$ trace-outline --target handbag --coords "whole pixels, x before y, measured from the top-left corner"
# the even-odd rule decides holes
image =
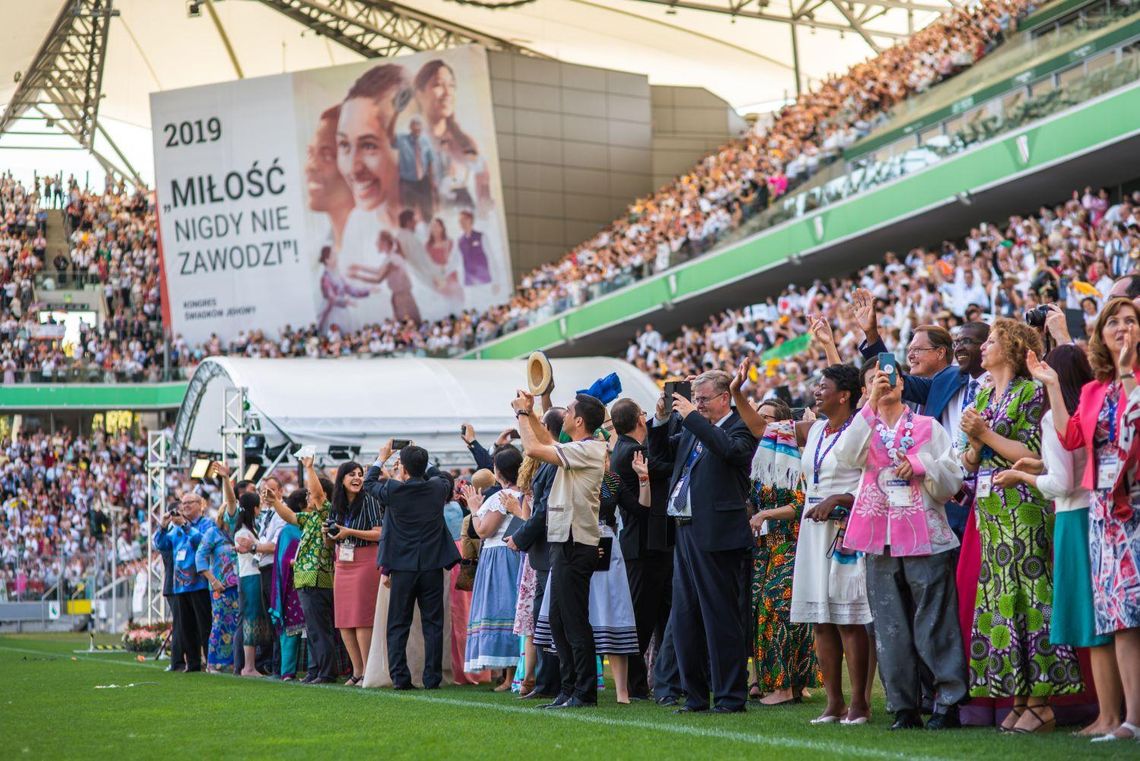
[[[482,539],[477,538],[471,528],[472,517],[468,515],[463,520],[461,526],[459,550],[461,556],[459,573],[456,580],[455,589],[462,591],[469,591],[473,589],[475,575],[482,544]]]
[[[866,574],[865,563],[862,552],[844,550],[845,522],[841,522],[839,530],[827,553],[830,562],[828,582],[829,597],[836,603],[853,603],[866,596]]]

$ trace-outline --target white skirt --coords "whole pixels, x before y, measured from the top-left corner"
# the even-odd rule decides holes
[[[827,554],[839,531],[835,521],[818,522],[804,518],[801,523],[795,558],[790,619],[794,623],[853,625],[869,624],[872,620],[866,589],[865,561],[862,556],[848,567],[842,569],[841,577],[858,576],[854,579],[846,578],[845,590],[835,589],[837,574],[833,573],[833,561]]]
[[[592,575],[589,602],[589,619],[593,633],[596,653],[611,655],[630,655],[639,653],[636,624],[627,573],[619,542],[615,537],[609,568],[604,572],[596,572]],[[549,620],[549,611],[552,594],[549,577],[546,594],[536,621],[534,639],[535,644],[552,652],[556,651],[552,638]],[[614,532],[607,526],[601,525],[601,536],[614,537]]]

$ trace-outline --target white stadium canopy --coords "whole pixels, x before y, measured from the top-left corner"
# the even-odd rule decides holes
[[[318,453],[327,453],[330,446],[360,447],[360,457],[370,461],[381,444],[391,438],[410,438],[447,466],[468,466],[473,463],[460,438],[461,423],[473,425],[482,443],[488,446],[502,431],[516,426],[509,407],[516,389],[525,387],[525,360],[347,359],[259,359],[219,357],[206,359],[195,371],[176,421],[173,442],[173,459],[185,462],[191,453],[220,453],[225,389],[246,388],[251,428],[258,428],[269,448],[288,443],[316,446]],[[635,399],[644,409],[652,410],[660,391],[650,377],[627,363],[610,357],[552,359],[555,383],[554,404],[565,404],[577,390],[586,388],[605,374],[617,373],[622,383],[622,396]]]
[[[403,19],[426,13],[441,26],[467,30],[461,42],[487,38],[491,46],[514,46],[564,61],[647,74],[651,83],[706,87],[743,112],[769,110],[795,91],[792,32],[795,27],[802,85],[843,70],[934,20],[953,0],[530,0],[402,0],[398,3],[347,0],[0,0],[0,103],[8,106],[64,9],[95,17],[94,9],[111,5],[99,91],[98,121],[105,133],[91,136],[97,151],[113,157],[108,135],[146,181],[153,177],[150,135],[149,96],[151,92],[359,61],[363,56],[298,20],[319,12],[336,24],[371,13],[385,14],[387,39],[400,38],[400,52],[449,44],[429,35],[424,39],[390,21],[393,7]],[[32,116],[41,120],[39,127],[6,125],[0,162],[9,167],[20,160],[39,162],[41,170],[60,163],[61,155],[27,148],[72,149],[76,143],[57,131],[51,138],[28,134],[44,128],[45,115]]]

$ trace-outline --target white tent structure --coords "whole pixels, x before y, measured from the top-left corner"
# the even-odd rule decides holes
[[[244,387],[248,404],[246,427],[253,434],[260,434],[269,449],[291,444],[316,446],[319,458],[328,454],[330,447],[359,449],[361,461],[371,461],[380,445],[391,438],[410,438],[447,466],[471,466],[471,458],[460,438],[460,424],[470,423],[486,446],[501,432],[516,425],[509,406],[515,389],[525,387],[525,360],[347,359],[257,359],[224,357],[207,359],[196,369],[177,417],[172,444],[173,460],[185,463],[194,454],[223,452],[222,434],[227,393]],[[622,395],[635,399],[645,409],[652,410],[660,390],[646,374],[619,359],[595,357],[552,360],[556,386],[552,401],[565,404],[577,390],[586,388],[601,377],[616,372],[622,383]]]
[[[41,171],[67,156],[50,152],[89,148],[119,167],[130,166],[149,183],[153,177],[149,101],[151,92],[353,62],[370,57],[477,42],[492,48],[513,48],[569,62],[647,74],[652,84],[706,87],[743,112],[771,110],[799,86],[807,87],[892,45],[926,25],[961,0],[579,0],[89,0],[0,0],[0,105],[25,117],[9,124],[0,111],[0,160],[10,167],[22,158]]]

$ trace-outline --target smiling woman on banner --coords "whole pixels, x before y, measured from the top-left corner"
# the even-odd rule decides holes
[[[412,96],[403,66],[384,64],[370,69],[354,82],[341,105],[336,135],[337,166],[352,195],[355,206],[346,225],[340,265],[348,276],[376,285],[386,280],[394,296],[391,303],[381,298],[363,300],[348,308],[344,330],[354,330],[364,324],[395,316],[399,318],[418,316],[414,298],[395,298],[396,293],[414,292],[414,284],[404,283],[411,275],[395,260],[396,250],[380,251],[381,233],[398,229],[403,204],[400,196],[398,159],[395,147],[397,120]]]

